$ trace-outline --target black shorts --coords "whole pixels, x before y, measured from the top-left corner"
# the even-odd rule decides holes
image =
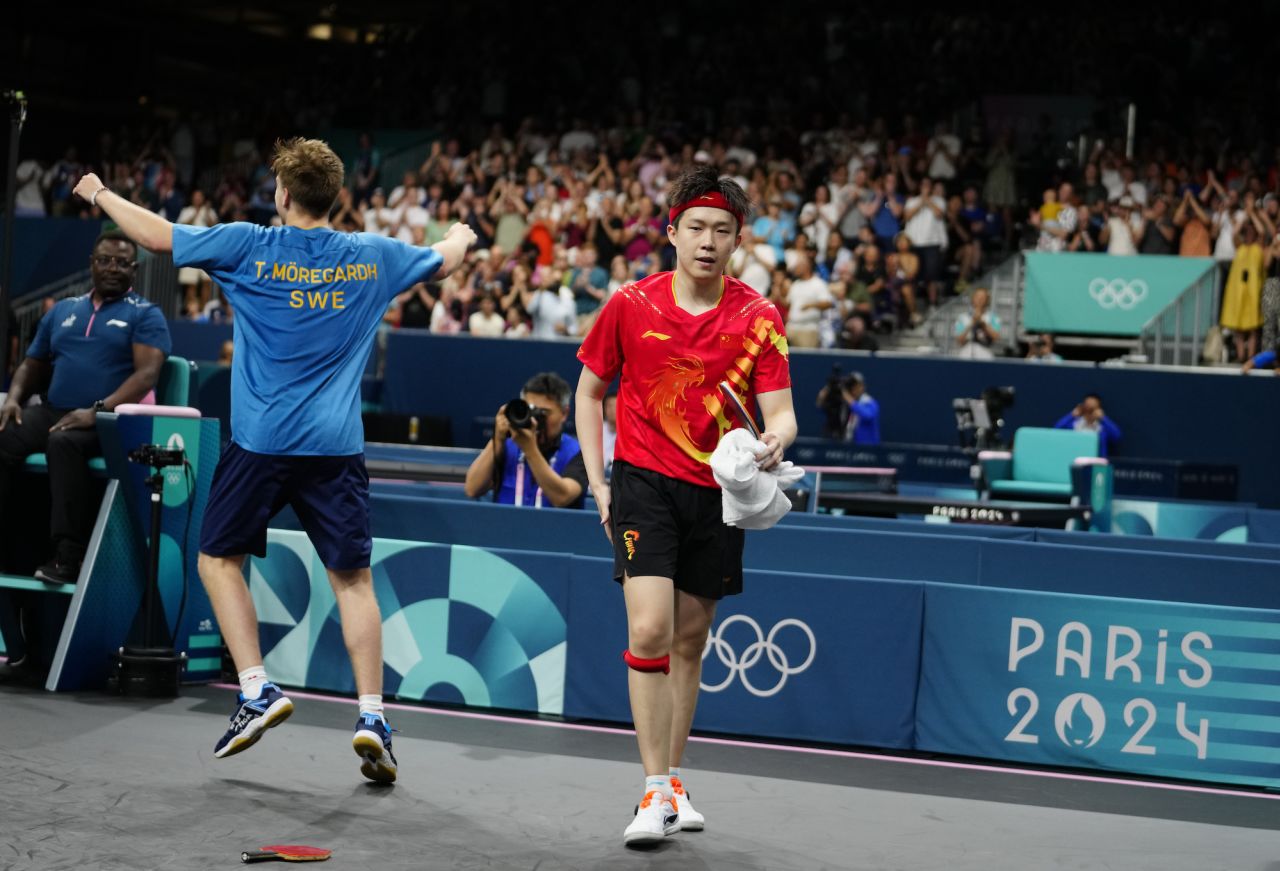
[[[614,578],[620,581],[625,577],[658,576],[672,579],[677,590],[713,600],[742,592],[744,530],[723,523],[721,489],[699,486],[617,460],[612,466],[610,514],[615,557]]]
[[[363,454],[340,456],[293,456],[257,454],[244,449],[230,441],[219,459],[205,509],[199,550],[211,556],[265,555],[268,522],[286,505],[292,506],[326,569],[345,570],[369,568],[372,542],[369,514],[368,478]]]
[[[915,251],[919,259],[919,266],[918,279],[925,283],[937,281],[941,278],[943,264],[941,247],[936,245],[915,247]]]

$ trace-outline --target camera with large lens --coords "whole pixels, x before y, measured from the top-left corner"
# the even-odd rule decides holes
[[[522,398],[514,398],[507,402],[505,408],[505,414],[512,429],[526,429],[532,427],[537,422],[540,427],[545,425],[545,420],[548,413],[546,409],[532,405]]]
[[[156,468],[161,468],[184,465],[185,461],[184,451],[180,449],[173,449],[158,445],[144,444],[129,452],[128,458],[131,462]]]

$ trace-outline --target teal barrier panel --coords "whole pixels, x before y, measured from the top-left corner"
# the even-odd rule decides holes
[[[1025,253],[1025,297],[1022,324],[1027,331],[1137,336],[1148,322],[1216,264],[1212,259],[1154,255],[1118,256],[1100,254],[1046,253]]]
[[[1275,682],[1275,661],[1280,648],[1280,612],[951,586],[926,584],[921,677],[916,712],[918,750],[1063,766],[1098,768],[1159,776],[1280,787],[1280,691]]]
[[[611,580],[611,560],[375,538],[372,562],[375,590],[382,613],[385,693],[404,700],[441,702],[629,723],[626,667],[620,656],[627,643],[625,613],[620,587]],[[744,582],[748,593],[722,604],[703,658],[702,689],[695,727],[730,734],[908,748],[912,747],[924,584],[748,571]],[[266,557],[250,560],[249,585],[258,612],[266,669],[281,684],[348,693],[355,691],[335,601],[324,570],[302,532],[272,530]]]
[[[453,703],[558,715],[563,713],[569,560],[559,555],[513,551],[491,551],[462,546],[375,539],[371,560],[375,591],[383,616],[384,692],[399,698]],[[355,686],[343,639],[337,604],[324,568],[303,532],[270,530],[266,557],[249,559],[249,588],[258,612],[265,666],[273,679],[287,685],[350,693]]]

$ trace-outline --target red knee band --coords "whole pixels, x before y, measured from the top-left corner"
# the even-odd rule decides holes
[[[634,656],[628,649],[624,651],[623,658],[627,665],[632,669],[640,672],[651,673],[661,672],[669,675],[669,655],[665,655],[659,658],[647,659]]]

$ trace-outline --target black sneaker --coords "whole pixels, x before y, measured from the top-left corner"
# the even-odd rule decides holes
[[[79,561],[64,562],[61,558],[56,557],[35,570],[34,576],[36,579],[51,583],[68,584],[73,584],[77,582],[81,565]]]

